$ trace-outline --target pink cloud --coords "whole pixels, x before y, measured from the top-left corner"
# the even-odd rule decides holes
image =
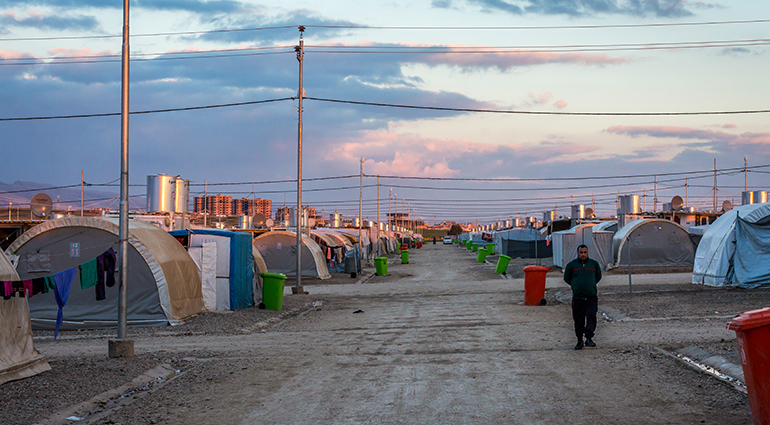
[[[28,53],[24,53],[16,51],[6,50],[0,50],[0,58],[5,59],[31,58],[34,58],[34,56]]]
[[[461,173],[460,167],[476,164],[487,167],[499,167],[518,158],[527,158],[529,164],[547,164],[579,160],[579,155],[599,150],[599,146],[579,145],[567,142],[544,142],[534,145],[524,145],[516,143],[490,144],[460,139],[442,139],[426,138],[413,134],[403,134],[385,130],[366,132],[358,137],[335,144],[327,154],[327,160],[337,160],[358,161],[362,157],[366,157],[365,168],[368,173],[390,175],[409,175],[431,177],[451,177]]]
[[[561,109],[565,108],[567,105],[567,103],[563,100],[559,100],[552,105],[556,107],[556,108]]]
[[[48,53],[53,56],[63,57],[88,56],[105,56],[118,54],[116,52],[109,50],[105,50],[97,52],[93,51],[89,48],[76,49],[58,48],[53,49],[49,49]]]
[[[736,124],[728,123],[730,124],[725,124],[720,127],[727,129],[732,129],[737,127],[737,125]]]
[[[546,92],[539,95],[535,95],[534,93],[529,93],[528,96],[530,100],[530,103],[534,103],[536,105],[542,105],[548,102],[553,96],[551,92]]]

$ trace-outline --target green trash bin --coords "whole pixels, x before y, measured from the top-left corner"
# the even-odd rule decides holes
[[[400,250],[401,248],[401,243],[399,242],[397,242],[397,250]]]
[[[262,302],[267,310],[281,311],[284,290],[284,283],[286,276],[280,273],[259,273],[263,280]]]
[[[499,274],[505,274],[506,272],[507,267],[511,259],[509,256],[501,254],[499,257],[496,268],[495,272]]]
[[[473,243],[472,246],[472,250],[473,252],[477,252],[479,250],[479,246],[478,243]]]
[[[380,276],[384,276],[388,274],[387,269],[387,257],[378,257],[374,259],[375,263],[376,271],[376,275]]]
[[[470,241],[466,242],[466,248],[469,250],[473,249],[472,248],[472,243],[473,242]]]
[[[477,262],[481,263],[485,262],[486,257],[487,255],[487,251],[479,248],[477,258]]]
[[[494,251],[495,245],[493,244],[488,244],[486,245],[487,255],[494,255]]]
[[[401,258],[402,264],[408,264],[409,262],[409,250],[402,250],[401,253]]]

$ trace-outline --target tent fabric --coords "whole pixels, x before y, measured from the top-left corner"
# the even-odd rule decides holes
[[[744,288],[770,288],[770,279],[766,267],[756,267],[757,264],[767,264],[770,259],[770,203],[739,206],[723,214],[707,228],[698,246],[695,257],[692,282],[696,284],[704,284],[710,286],[734,286]]]
[[[563,269],[571,261],[577,258],[577,247],[582,244],[587,246],[589,251],[589,257],[597,261],[604,270],[612,261],[612,252],[613,232],[609,231],[596,231],[597,226],[596,223],[585,223],[575,226],[570,230],[554,232],[552,235],[553,255],[553,264]]]
[[[188,253],[197,265],[201,281],[202,294],[204,305],[207,310],[217,310],[217,242],[203,242],[198,246],[189,246]]]
[[[262,299],[262,287],[263,289],[262,279],[259,273],[267,273],[269,272],[265,262],[260,253],[257,249],[252,242],[252,257],[254,260],[254,267],[253,273],[254,275],[253,284],[254,302],[256,306]]]
[[[178,241],[163,230],[151,224],[135,220],[129,220],[129,285],[127,285],[128,325],[135,326],[178,324],[180,320],[203,311],[204,307],[196,265]],[[23,280],[52,274],[76,266],[96,257],[110,247],[115,246],[118,240],[118,219],[95,217],[65,217],[41,223],[24,233],[10,245],[6,253],[20,255],[17,271]],[[72,291],[64,310],[64,321],[62,329],[87,329],[116,327],[117,321],[117,303],[118,285],[106,288],[107,300],[96,302],[93,291],[76,289]],[[29,300],[30,312],[33,328],[53,329],[58,309],[53,293],[37,295]],[[48,252],[50,261],[48,270],[29,269],[26,254]],[[70,250],[74,246],[80,247],[77,251]]]
[[[217,246],[216,261],[217,267],[217,283],[215,288],[216,310],[236,310],[249,307],[254,305],[254,269],[252,251],[252,236],[248,233],[209,229],[186,229],[168,232],[175,237],[188,236],[190,248],[201,246],[204,242],[215,242]],[[211,293],[205,296],[211,300]],[[210,300],[207,309],[211,306]]]
[[[596,224],[593,228],[594,231],[609,231],[613,233],[617,232],[618,228],[618,221],[616,220],[610,220],[608,221],[603,221]]]
[[[296,233],[280,230],[276,230],[261,234],[253,239],[253,245],[257,248],[271,273],[282,273],[289,277],[296,277],[297,258],[296,253]],[[302,235],[301,272],[303,276],[325,279],[332,278],[326,266],[325,256],[317,243],[307,236]]]
[[[692,265],[695,257],[695,247],[686,229],[674,221],[663,219],[640,219],[628,223],[615,234],[613,240],[613,262],[612,267],[618,267],[622,265],[628,265],[628,242],[630,237],[631,255],[631,262],[633,266],[683,266]]]
[[[494,233],[495,237],[500,239],[495,239],[495,243],[500,245],[500,252],[512,258],[545,258],[553,256],[553,245],[548,242],[539,230],[527,228],[515,228]],[[479,233],[479,240],[481,240],[481,233]]]
[[[19,297],[12,297],[7,300],[0,298],[0,385],[7,382],[33,376],[51,369],[44,356],[35,349],[32,337],[30,317],[27,299]],[[19,276],[6,256],[0,252],[0,281],[7,280],[20,280]]]

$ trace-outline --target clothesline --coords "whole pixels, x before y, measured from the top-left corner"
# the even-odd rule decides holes
[[[115,274],[116,255],[114,249],[111,247],[95,258],[79,265],[54,274],[35,278],[16,281],[3,281],[3,299],[8,299],[12,296],[20,296],[29,298],[41,293],[47,293],[53,288],[58,310],[55,331],[55,339],[57,338],[59,329],[63,321],[63,314],[62,310],[68,299],[71,286],[78,271],[80,272],[80,286],[84,290],[95,286],[96,301],[106,300],[106,286],[111,287],[115,285]]]

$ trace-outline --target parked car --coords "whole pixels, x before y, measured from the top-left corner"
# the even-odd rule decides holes
[[[452,238],[451,236],[444,236],[443,239],[443,243],[446,244],[451,244],[453,243]]]

